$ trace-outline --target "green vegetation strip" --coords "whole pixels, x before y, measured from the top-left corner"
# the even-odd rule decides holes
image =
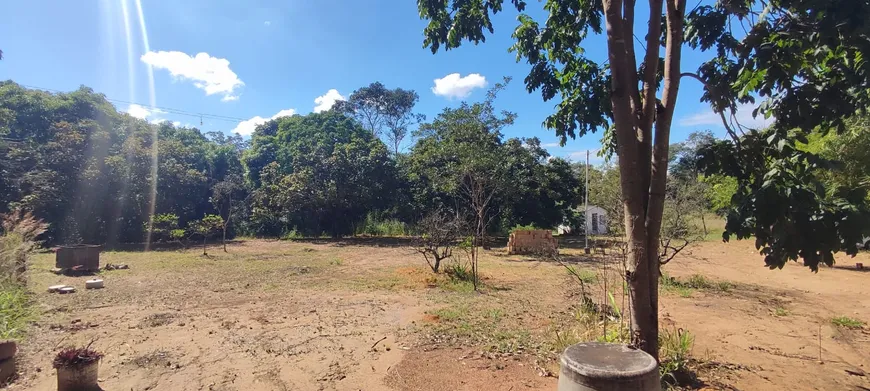
[[[26,324],[33,317],[32,301],[28,294],[24,288],[16,284],[4,282],[0,284],[0,339],[19,339],[24,335]]]

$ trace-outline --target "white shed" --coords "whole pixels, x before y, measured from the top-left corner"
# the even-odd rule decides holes
[[[588,217],[585,219],[588,231],[590,235],[605,234],[609,233],[608,226],[609,220],[608,222],[606,211],[600,207],[593,205],[588,205]]]

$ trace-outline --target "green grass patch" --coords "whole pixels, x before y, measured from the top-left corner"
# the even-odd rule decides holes
[[[671,293],[676,294],[682,297],[691,297],[693,289],[687,286],[675,278],[671,277],[663,272],[660,281],[660,290]]]
[[[0,284],[0,339],[19,339],[25,334],[27,322],[33,318],[34,314],[31,298],[23,287],[13,283],[4,282]]]
[[[447,278],[445,279],[438,279],[436,285],[440,288],[449,291],[461,293],[469,293],[474,291],[474,287],[472,282]]]
[[[782,317],[787,316],[791,313],[789,311],[782,307],[777,307],[773,310],[773,314],[778,317]]]
[[[831,323],[838,327],[853,329],[858,329],[864,327],[865,323],[863,321],[845,316],[841,316],[832,318]]]
[[[478,346],[486,351],[502,353],[535,350],[535,345],[530,331],[516,320],[518,314],[513,307],[503,307],[491,302],[487,302],[487,298],[480,295],[449,292],[440,292],[437,300],[444,304],[440,307],[427,312],[426,321],[421,323],[426,335],[431,336],[440,342],[448,342],[452,344],[464,346]]]
[[[681,279],[669,276],[668,274],[663,272],[660,281],[660,289],[666,292],[677,294],[682,297],[691,297],[692,293],[699,290],[728,293],[737,287],[736,285],[727,281],[716,281],[699,274],[694,274],[685,279]]]
[[[355,235],[361,235],[381,237],[385,236],[388,237],[407,236],[410,234],[410,230],[407,224],[396,219],[387,219],[381,218],[371,213],[369,213],[366,218],[355,230]]]
[[[662,329],[659,333],[659,342],[660,374],[663,385],[667,388],[678,386],[683,383],[685,378],[690,375],[690,370],[688,366],[695,339],[691,332],[681,329],[672,330]]]
[[[598,282],[598,276],[596,272],[588,269],[581,269],[572,265],[564,265],[568,273],[575,279],[585,284],[592,284]]]
[[[705,214],[703,223],[700,218],[695,219],[694,224],[698,226],[706,225],[707,230],[704,236],[704,241],[722,242],[722,235],[725,230],[725,219],[712,213]]]
[[[431,314],[438,317],[440,320],[449,321],[455,321],[463,319],[469,316],[468,309],[465,305],[460,307],[449,307],[441,308],[431,311]]]

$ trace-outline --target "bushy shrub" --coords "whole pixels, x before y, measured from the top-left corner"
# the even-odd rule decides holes
[[[390,218],[386,219],[378,217],[375,213],[369,213],[360,225],[358,225],[355,234],[357,235],[380,236],[394,237],[399,236],[406,236],[408,233],[407,225],[399,220]]]
[[[151,242],[163,242],[179,240],[185,236],[185,231],[180,229],[179,228],[179,217],[175,214],[168,213],[155,215],[151,227]],[[148,222],[144,222],[144,229],[147,233],[148,227]]]

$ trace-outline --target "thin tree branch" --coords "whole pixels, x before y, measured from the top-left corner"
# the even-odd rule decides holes
[[[662,250],[660,254],[660,265],[664,265],[671,261],[680,252],[688,246],[691,242],[686,239],[682,238],[677,239],[683,241],[682,245],[672,246],[670,237],[665,244],[664,240],[662,243]]]
[[[740,140],[739,137],[733,129],[731,125],[727,120],[723,112],[718,112],[726,131],[739,148],[740,144]],[[680,73],[680,77],[687,77],[692,78],[696,80],[702,84],[705,90],[709,91],[709,85],[698,74],[689,72]]]
[[[633,34],[633,36],[635,40],[642,48],[645,53],[647,50],[645,43],[642,41],[640,39],[637,35],[638,34]]]
[[[637,60],[633,44],[627,42],[624,44],[628,63],[632,69],[629,75],[629,91],[631,106],[635,117],[635,121],[639,120],[639,112],[642,106],[642,102],[638,85]],[[636,0],[624,0],[623,7],[623,19],[624,37],[634,37],[634,13]]]

